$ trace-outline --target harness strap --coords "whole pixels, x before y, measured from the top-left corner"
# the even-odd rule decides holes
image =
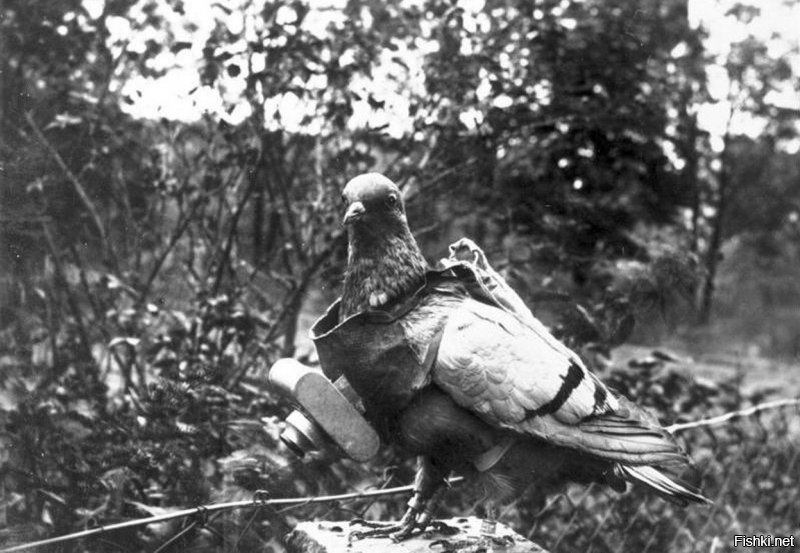
[[[446,320],[445,322],[432,338],[425,355],[422,365],[426,372],[429,373],[433,370],[434,365],[436,361],[444,332],[444,328],[446,325]]]
[[[484,472],[495,466],[505,455],[508,451],[517,441],[511,436],[505,436],[501,442],[483,453],[476,456],[472,459],[472,463],[479,472]]]

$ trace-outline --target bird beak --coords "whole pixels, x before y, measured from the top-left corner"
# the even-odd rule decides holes
[[[347,210],[343,219],[343,224],[347,225],[362,217],[365,212],[365,208],[362,202],[356,201],[349,205]]]

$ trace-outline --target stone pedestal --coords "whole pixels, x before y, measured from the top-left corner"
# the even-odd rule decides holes
[[[298,525],[286,538],[287,552],[292,553],[433,553],[448,551],[448,543],[436,543],[445,540],[451,544],[477,538],[482,520],[475,517],[463,517],[437,521],[437,526],[421,534],[417,534],[401,543],[396,543],[389,539],[368,538],[357,540],[350,540],[350,532],[369,530],[366,526],[355,524],[351,526],[350,521],[338,522],[305,522]],[[510,537],[507,545],[493,545],[493,553],[547,553],[544,549],[516,533],[505,525],[498,523],[496,535],[500,538]]]

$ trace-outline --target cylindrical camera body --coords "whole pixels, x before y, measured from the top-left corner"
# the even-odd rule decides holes
[[[269,381],[292,397],[302,408],[291,413],[286,420],[286,428],[280,438],[293,451],[301,456],[310,451],[323,449],[327,446],[334,445],[355,461],[367,461],[377,453],[380,443],[377,434],[361,414],[358,396],[343,377],[332,383],[320,372],[308,367],[293,359],[281,359],[272,366],[269,375]]]

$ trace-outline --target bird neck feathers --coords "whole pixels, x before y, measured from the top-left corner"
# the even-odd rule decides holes
[[[413,292],[423,283],[427,267],[427,263],[407,226],[391,234],[353,231],[350,237],[348,249],[348,261],[340,315],[344,318],[371,307],[370,297],[385,297],[384,304]]]

